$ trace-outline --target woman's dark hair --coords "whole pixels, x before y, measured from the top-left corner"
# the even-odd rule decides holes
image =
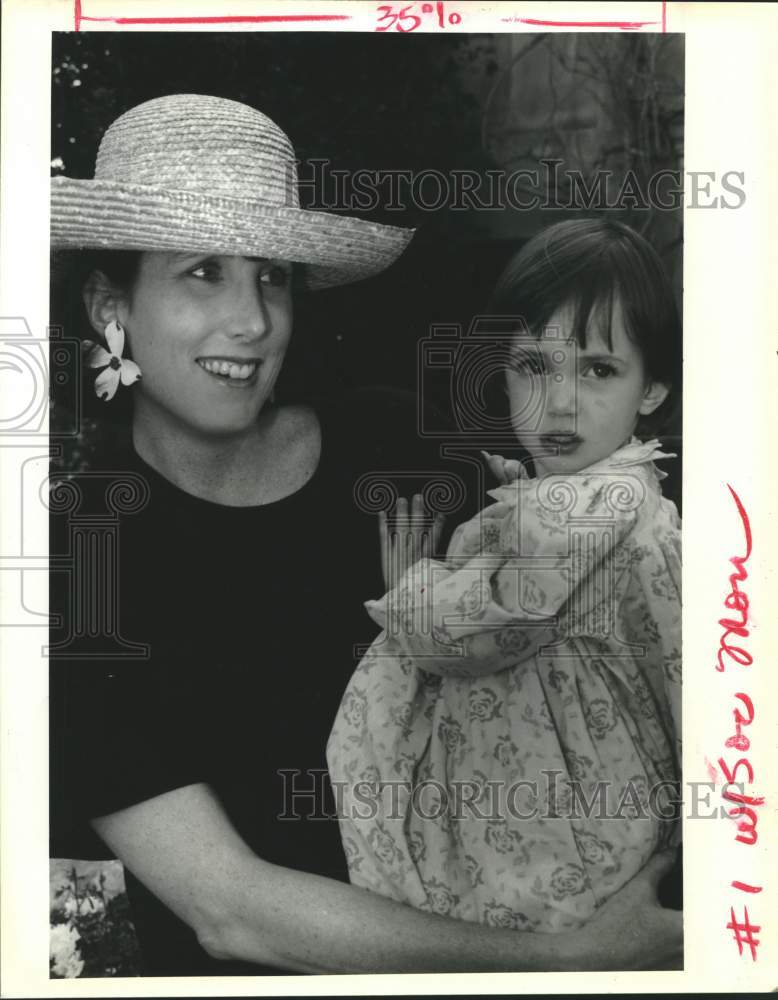
[[[66,340],[79,342],[90,341],[99,342],[100,338],[92,328],[86,312],[83,295],[86,284],[93,272],[100,271],[122,292],[131,295],[139,272],[141,251],[97,250],[86,249],[59,251],[51,255],[50,324]],[[52,380],[52,418],[58,420],[58,411],[64,420],[72,420],[74,415],[71,411],[76,407],[83,422],[82,430],[95,431],[95,418],[114,427],[129,430],[132,413],[132,393],[119,391],[109,404],[101,401],[94,394],[94,375],[83,363],[84,350],[80,359],[75,351],[70,362],[80,367],[80,371],[71,373],[61,390],[56,380]],[[72,397],[72,385],[81,385],[80,398],[75,401]],[[124,355],[129,357],[131,352],[127,348]]]
[[[615,299],[621,302],[627,334],[640,350],[648,378],[671,387],[667,398],[651,416],[639,418],[639,430],[643,433],[654,432],[668,420],[676,407],[681,383],[681,324],[670,283],[659,256],[646,239],[623,223],[599,219],[561,221],[537,234],[510,260],[499,278],[488,303],[487,312],[494,317],[521,317],[531,335],[539,336],[557,309],[569,303],[574,310],[573,335],[582,348],[586,348],[586,335],[593,310],[601,308],[608,319],[607,342],[611,345],[610,323]]]

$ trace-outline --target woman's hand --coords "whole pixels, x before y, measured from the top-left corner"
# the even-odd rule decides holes
[[[98,833],[133,873],[167,906],[194,929],[205,950],[214,958],[244,960],[298,972],[319,973],[631,970],[653,968],[677,968],[682,956],[681,914],[660,908],[656,900],[656,883],[672,863],[672,853],[652,859],[644,870],[601,908],[596,917],[578,931],[559,934],[539,934],[486,926],[427,913],[346,884],[270,864],[252,853],[233,828],[218,799],[207,785],[185,786],[93,822]]]
[[[383,578],[387,591],[393,590],[409,567],[421,559],[433,556],[437,549],[444,522],[444,514],[431,515],[425,508],[421,494],[414,494],[409,508],[407,498],[398,499],[391,517],[391,528],[386,511],[379,512],[379,532]]]
[[[675,849],[654,856],[636,876],[602,906],[584,927],[569,936],[574,955],[578,955],[575,967],[583,971],[602,970],[683,969],[683,920],[681,911],[662,908],[657,900],[657,890],[660,879],[674,865]]]

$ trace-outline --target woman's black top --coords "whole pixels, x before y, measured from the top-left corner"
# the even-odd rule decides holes
[[[315,474],[299,491],[279,501],[255,507],[226,507],[196,498],[167,482],[132,451],[107,457],[95,468],[53,491],[51,609],[62,621],[51,633],[51,855],[94,859],[112,856],[87,822],[190,783],[209,783],[241,836],[260,857],[276,864],[344,880],[348,878],[326,772],[325,745],[343,691],[360,654],[376,633],[362,602],[383,593],[375,512],[355,501],[355,487],[365,473],[395,480],[402,496],[418,490],[432,472],[443,467],[436,446],[418,438],[414,400],[402,393],[361,391],[338,403],[316,408],[322,425],[322,452]],[[212,960],[200,947],[194,933],[127,872],[127,887],[147,975],[213,975],[279,972],[252,964]]]

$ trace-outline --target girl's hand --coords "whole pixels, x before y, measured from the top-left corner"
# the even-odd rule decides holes
[[[392,527],[385,511],[379,512],[379,532],[383,578],[387,591],[393,590],[409,567],[419,560],[431,557],[436,552],[444,522],[444,514],[431,515],[425,508],[421,494],[414,494],[409,508],[408,499],[402,498],[397,500],[392,517]]]
[[[502,456],[494,455],[482,450],[481,453],[485,459],[490,470],[498,481],[499,485],[506,485],[520,478],[526,478],[527,474],[521,463],[517,460],[505,459]]]

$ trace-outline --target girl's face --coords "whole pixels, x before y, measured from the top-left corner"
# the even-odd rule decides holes
[[[133,360],[139,365],[143,377],[134,387],[135,419],[162,431],[164,427],[211,435],[237,435],[252,428],[272,389],[289,343],[292,323],[291,264],[286,261],[189,253],[143,252],[133,293],[117,299],[116,316],[125,329]]]
[[[518,438],[533,458],[537,474],[574,473],[606,458],[630,440],[639,416],[653,412],[667,396],[668,387],[648,381],[640,350],[627,334],[621,305],[617,297],[614,302],[611,326],[612,351],[608,346],[606,326],[598,309],[593,310],[584,350],[573,338],[574,309],[571,304],[558,309],[549,320],[540,338],[516,337],[513,346],[514,361],[506,373],[512,425]]]

